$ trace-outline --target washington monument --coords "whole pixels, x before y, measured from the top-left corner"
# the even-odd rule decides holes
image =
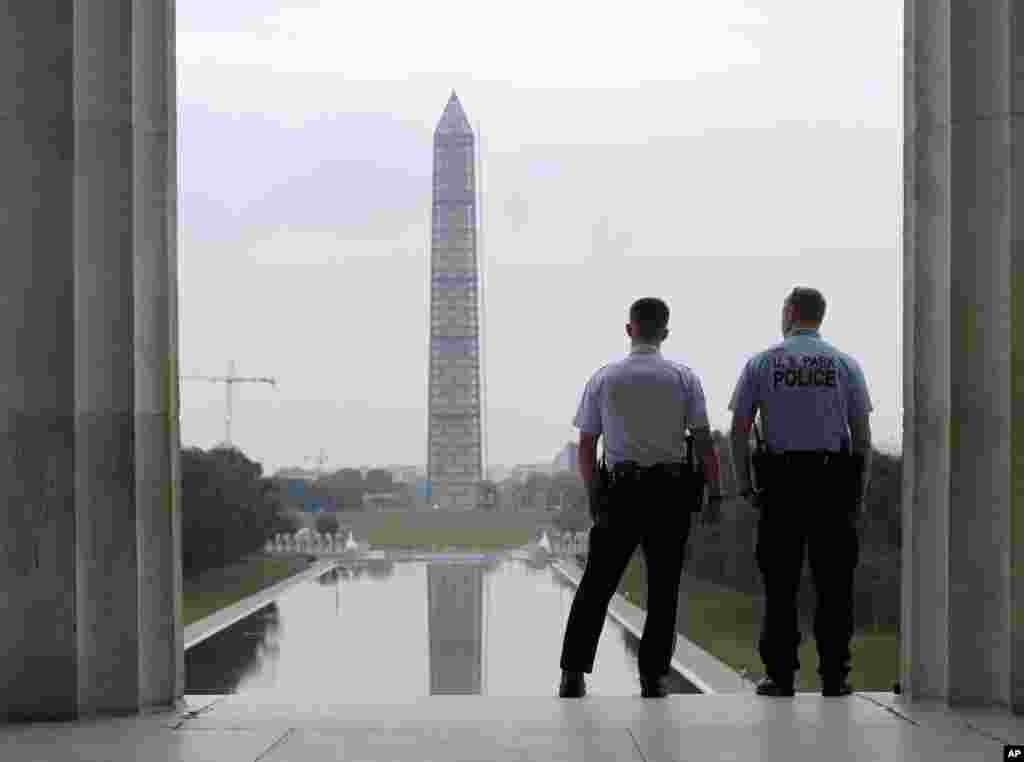
[[[480,320],[477,248],[477,218],[475,156],[475,137],[459,100],[453,91],[434,132],[431,262],[431,316],[428,408],[428,476],[430,487],[429,503],[441,509],[470,510],[478,505],[478,487],[483,475],[481,408]]]

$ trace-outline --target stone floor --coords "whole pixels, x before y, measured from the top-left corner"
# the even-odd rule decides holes
[[[909,705],[902,697],[872,692],[832,700],[807,692],[792,699],[769,699],[750,694],[672,695],[665,699],[589,696],[583,699],[458,696],[435,696],[390,704],[280,704],[243,696],[186,696],[185,710],[137,717],[89,720],[72,723],[0,726],[0,760],[7,762],[123,761],[310,762],[345,760],[400,762],[502,762],[506,760],[581,761],[770,760],[779,762],[877,760],[1002,760],[1003,743],[1024,743],[1024,718],[997,711],[952,712],[938,705]]]

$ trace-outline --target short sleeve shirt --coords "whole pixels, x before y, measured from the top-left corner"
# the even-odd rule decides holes
[[[873,408],[862,370],[856,361],[824,341],[816,331],[804,329],[792,332],[784,341],[756,355],[747,362],[736,385],[729,407],[733,412],[753,418],[758,411],[763,421],[765,442],[771,450],[778,452],[793,450],[822,450],[839,451],[850,442],[848,424],[850,419],[866,418]]]
[[[604,435],[607,461],[611,466],[629,459],[644,467],[659,463],[676,463],[683,456],[686,430],[709,426],[704,393],[698,376],[687,366],[666,360],[655,346],[636,344],[627,359],[602,367],[592,376],[585,386],[573,423],[582,432]]]

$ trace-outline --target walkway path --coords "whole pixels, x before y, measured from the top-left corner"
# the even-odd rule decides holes
[[[361,760],[365,762],[505,762],[529,760],[540,762],[692,762],[711,760],[748,760],[752,762],[877,762],[885,759],[948,762],[1002,760],[1003,743],[1024,742],[1024,719],[992,713],[956,714],[937,708],[909,709],[890,694],[864,694],[829,700],[817,694],[802,694],[792,699],[765,699],[749,693],[710,695],[674,695],[657,700],[634,697],[588,697],[578,700],[538,697],[434,696],[385,704],[357,704],[260,701],[251,696],[186,696],[189,712],[69,723],[0,727],[0,758],[5,762],[136,761],[326,762],[330,760]]]

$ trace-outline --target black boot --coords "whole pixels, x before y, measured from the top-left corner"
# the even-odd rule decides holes
[[[641,691],[641,696],[645,698],[665,698],[668,694],[668,690],[663,676],[658,676],[652,677],[640,675]]]
[[[795,693],[793,682],[787,682],[776,681],[771,678],[765,678],[758,683],[756,689],[756,695],[778,697],[793,697]]]
[[[830,677],[822,679],[822,696],[827,697],[837,697],[851,695],[852,688],[844,677],[837,678]]]
[[[563,670],[558,696],[561,698],[583,698],[586,694],[585,680],[582,672],[578,672]]]

